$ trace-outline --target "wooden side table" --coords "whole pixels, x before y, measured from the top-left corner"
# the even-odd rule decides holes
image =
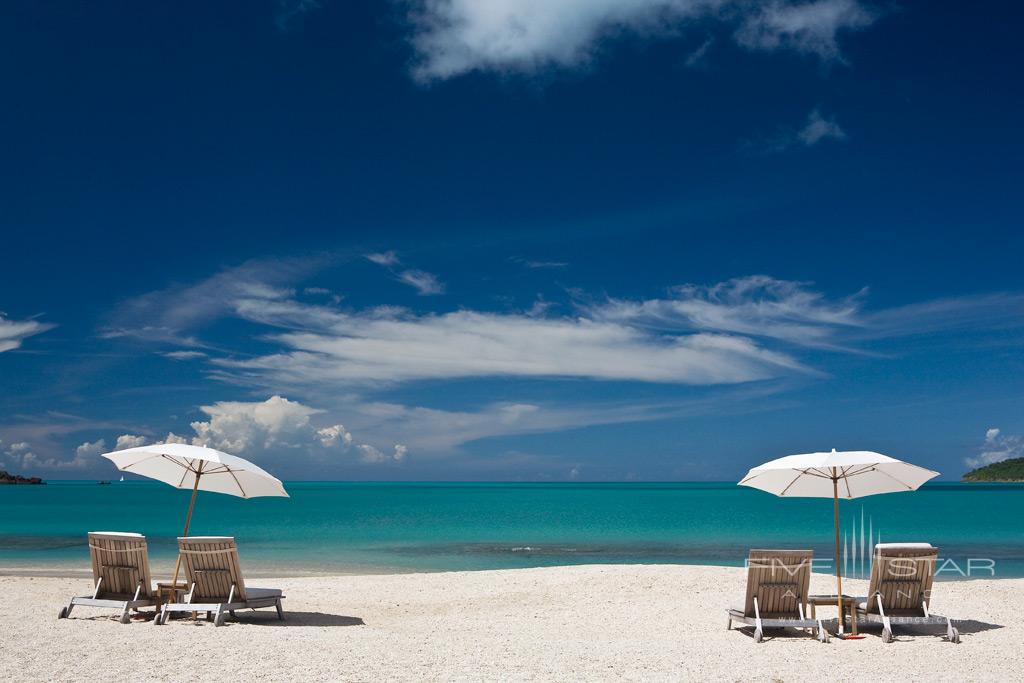
[[[183,598],[188,589],[187,585],[183,583],[173,584],[169,582],[158,582],[156,585],[155,598],[156,596],[156,613],[159,614],[164,604],[170,602],[180,602]]]
[[[856,605],[857,599],[851,596],[843,594],[842,599],[842,608],[839,618],[839,631],[842,631],[845,620],[845,614],[848,608],[850,613],[851,625],[851,635],[858,635],[858,621],[856,611]],[[812,595],[808,596],[807,601],[811,608],[811,618],[816,617],[816,610],[817,606],[837,606],[840,597],[834,594],[832,595]]]

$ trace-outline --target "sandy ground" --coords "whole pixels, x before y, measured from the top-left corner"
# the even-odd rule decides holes
[[[932,609],[962,620],[963,644],[949,644],[937,632],[897,632],[897,643],[883,644],[876,628],[863,640],[820,643],[796,631],[772,632],[763,644],[755,644],[749,629],[727,631],[724,608],[742,597],[745,579],[742,569],[664,566],[590,566],[475,572],[259,580],[253,584],[283,588],[287,621],[279,622],[272,610],[239,613],[240,620],[217,629],[209,622],[173,621],[161,628],[143,620],[121,626],[110,611],[76,607],[71,619],[57,620],[58,611],[71,595],[88,593],[88,580],[36,577],[0,577],[4,608],[0,612],[0,675],[5,680],[177,680],[207,678],[287,680],[764,680],[888,680],[924,677],[936,680],[1024,680],[1024,580],[949,582],[936,585]],[[828,576],[814,575],[811,592],[834,592]],[[851,581],[848,592],[863,592],[866,583]]]

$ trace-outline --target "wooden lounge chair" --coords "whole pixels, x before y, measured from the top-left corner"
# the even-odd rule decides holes
[[[284,597],[279,589],[252,588],[245,585],[240,565],[236,543],[233,537],[179,537],[178,542],[188,588],[183,602],[165,604],[160,614],[153,622],[158,625],[166,623],[170,612],[195,612],[204,611],[211,613],[216,626],[222,626],[227,613],[234,617],[235,610],[275,607],[279,618],[284,619],[281,601]]]
[[[754,640],[762,643],[764,629],[788,627],[809,629],[820,642],[828,642],[828,635],[820,620],[810,616],[807,600],[813,553],[809,550],[751,550],[749,554],[746,598],[743,606],[728,610],[728,620],[727,629],[731,629],[734,621],[754,627]]]
[[[105,608],[121,609],[120,623],[127,624],[130,620],[129,612],[144,606],[154,606],[155,602],[148,558],[146,538],[138,533],[118,532],[89,532],[88,537],[94,589],[91,595],[73,598],[68,605],[60,610],[58,618],[68,618],[76,605]]]
[[[892,628],[894,624],[909,625],[946,625],[946,636],[951,643],[960,643],[960,635],[949,618],[931,613],[930,600],[938,549],[927,543],[887,543],[875,545],[871,572],[868,597],[857,602],[857,618],[870,623],[881,623],[883,627],[882,636],[884,642],[890,643],[894,640]]]

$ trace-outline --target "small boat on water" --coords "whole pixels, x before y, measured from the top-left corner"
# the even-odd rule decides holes
[[[109,485],[112,483],[111,482],[106,480],[102,480],[97,482],[98,485]]]

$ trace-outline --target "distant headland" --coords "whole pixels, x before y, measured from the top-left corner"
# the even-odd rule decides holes
[[[24,477],[17,475],[10,474],[6,471],[0,470],[0,485],[41,485],[47,483],[38,477]]]
[[[963,475],[963,481],[968,482],[1024,482],[1024,457],[1007,460],[975,469]]]

